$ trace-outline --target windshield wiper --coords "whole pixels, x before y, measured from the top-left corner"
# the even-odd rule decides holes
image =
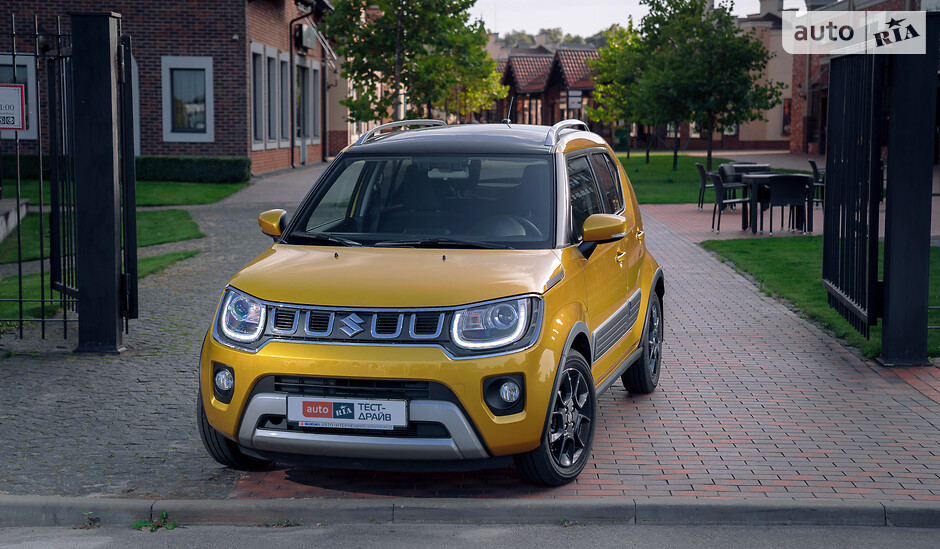
[[[379,247],[450,247],[459,247],[489,249],[513,249],[511,246],[478,241],[465,240],[448,238],[423,238],[425,239],[402,240],[394,240],[377,242],[374,246]]]
[[[297,237],[309,240],[339,244],[345,246],[362,246],[361,243],[353,240],[325,233],[311,233],[299,231],[295,231],[289,235],[293,237]]]

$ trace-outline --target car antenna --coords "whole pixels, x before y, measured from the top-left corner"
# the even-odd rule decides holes
[[[515,95],[511,98],[507,114],[507,118],[504,119],[500,122],[509,125],[511,122],[511,118],[510,120],[513,105],[515,97]]]

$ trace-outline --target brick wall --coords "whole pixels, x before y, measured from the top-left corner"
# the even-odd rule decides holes
[[[36,0],[5,0],[0,8],[0,33],[6,34],[9,29],[9,13],[17,14],[17,32],[32,31],[34,15],[39,14],[40,33],[54,33],[56,15],[62,16],[63,32],[69,33],[70,23],[69,12],[111,11],[122,14],[122,32],[132,37],[132,47],[139,71],[140,127],[141,154],[146,155],[226,155],[243,156],[247,154],[246,104],[247,100],[245,50],[245,6],[242,2],[227,0],[206,0],[198,2],[170,1]],[[215,140],[211,143],[171,143],[163,141],[162,123],[161,56],[209,56],[213,58]],[[8,50],[8,39],[0,47],[4,51]],[[40,77],[40,87],[45,78]]]
[[[306,12],[297,9],[293,1],[277,0],[252,0],[246,5],[247,35],[249,40],[278,50],[278,54],[291,51],[290,21]],[[291,167],[290,147],[280,147],[275,149],[251,150],[252,172],[259,173]],[[318,44],[314,49],[300,50],[295,46],[294,53],[321,63],[321,83],[324,75],[323,64],[323,50]],[[323,149],[320,143],[314,143],[307,146],[307,163],[322,162]],[[324,135],[323,122],[322,87],[320,91],[321,103],[318,107],[320,118],[317,122],[320,136]],[[300,147],[294,147],[294,166],[300,166]],[[246,105],[246,116],[250,115],[251,104],[249,100]],[[250,81],[246,80],[246,89],[250,89]],[[305,20],[301,20],[302,24],[310,24]],[[250,69],[247,76],[250,80]]]

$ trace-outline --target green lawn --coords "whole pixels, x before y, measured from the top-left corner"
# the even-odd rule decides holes
[[[137,212],[138,247],[143,247],[178,241],[205,237],[186,210],[144,210]],[[32,260],[40,258],[39,241],[39,214],[29,214],[23,219],[22,224],[0,243],[0,263],[9,263],[17,261],[17,234],[22,230],[22,260]],[[49,229],[48,214],[44,214],[44,255],[49,256]]]
[[[159,206],[205,204],[214,203],[245,187],[248,183],[203,183],[138,181],[136,186],[137,192],[136,198],[137,206]],[[31,205],[39,205],[38,181],[34,180],[26,180],[21,183],[21,197],[28,199]],[[4,178],[3,198],[16,198],[15,184]],[[43,204],[50,205],[50,181],[43,181]]]
[[[138,279],[163,270],[173,264],[197,255],[198,251],[187,251],[175,252],[147,258],[138,259]],[[23,276],[24,299],[40,299],[40,274],[35,274]],[[7,299],[18,299],[19,289],[17,277],[0,278],[0,300]],[[0,318],[14,318],[19,316],[18,303],[0,301]],[[23,314],[24,318],[39,318],[41,311],[40,303],[25,303]],[[47,303],[45,312],[47,316],[51,316],[58,312],[58,305]],[[49,276],[47,273],[45,286],[46,290],[45,298],[50,299],[48,280]],[[7,328],[11,327],[11,322],[0,322],[0,328]],[[57,299],[59,294],[54,294]]]
[[[871,328],[871,339],[867,340],[856,331],[834,310],[828,306],[827,293],[821,284],[822,264],[822,236],[798,237],[716,241],[702,242],[703,247],[713,251],[733,262],[737,268],[754,276],[765,293],[776,294],[790,302],[811,318],[819,322],[852,345],[858,347],[868,357],[878,356],[881,351],[881,325]],[[940,305],[940,269],[930,269],[929,299],[930,305]],[[928,355],[940,357],[940,330],[928,330]],[[940,311],[930,311],[928,317],[929,325],[940,325]],[[931,251],[931,265],[940,265],[940,248],[933,247]]]
[[[697,203],[700,186],[700,178],[694,163],[698,162],[705,165],[706,161],[705,157],[694,157],[683,154],[679,155],[678,170],[672,173],[672,153],[657,152],[650,155],[650,164],[645,164],[645,152],[639,151],[631,154],[629,159],[623,154],[617,155],[631,181],[639,204]],[[714,198],[711,189],[707,189],[705,199],[706,203],[714,202]],[[713,157],[713,169],[717,169],[718,165],[729,160]]]

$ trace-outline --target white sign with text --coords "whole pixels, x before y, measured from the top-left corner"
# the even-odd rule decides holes
[[[0,84],[0,130],[16,130],[21,131],[26,129],[25,124],[25,84]]]

